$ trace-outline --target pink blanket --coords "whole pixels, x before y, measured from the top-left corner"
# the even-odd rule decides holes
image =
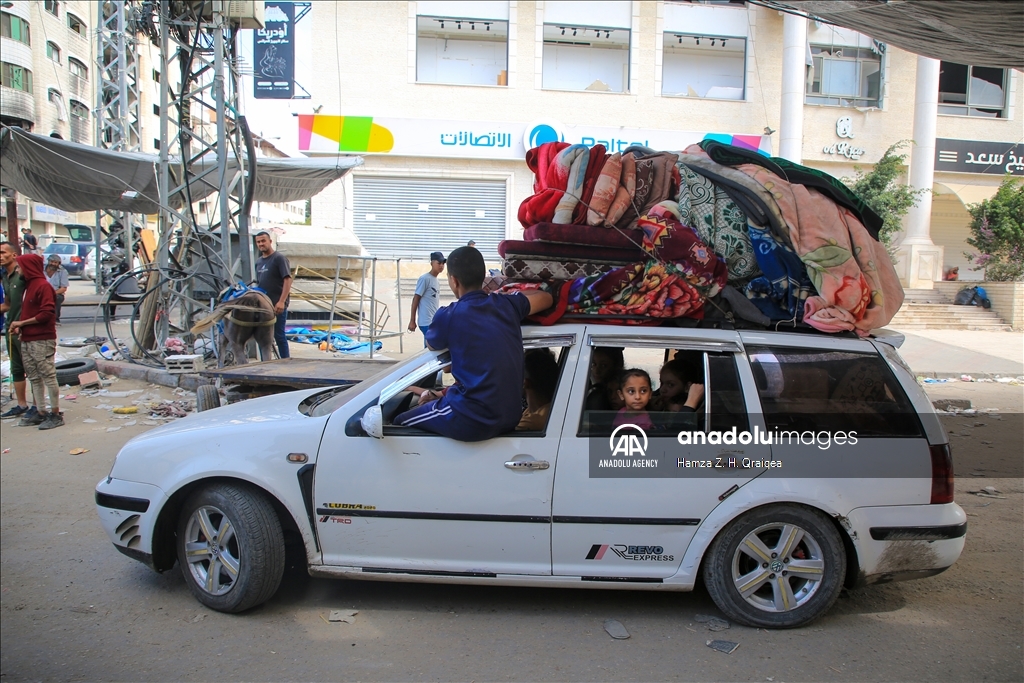
[[[818,294],[807,298],[804,310],[804,322],[822,331],[831,332],[852,330],[862,336],[889,323],[902,304],[904,293],[891,260],[883,245],[871,237],[867,230],[852,212],[810,187],[790,183],[762,167],[748,163],[737,168],[756,180],[775,198],[788,226],[794,250],[806,267],[809,276]]]

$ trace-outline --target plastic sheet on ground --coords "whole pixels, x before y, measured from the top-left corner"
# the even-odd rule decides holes
[[[367,353],[370,348],[370,341],[358,341],[340,332],[331,332],[330,337],[330,345],[333,350],[345,353]],[[290,327],[285,329],[288,341],[306,344],[319,344],[328,340],[328,332],[301,327]],[[375,352],[383,348],[382,342],[376,341],[373,348]]]

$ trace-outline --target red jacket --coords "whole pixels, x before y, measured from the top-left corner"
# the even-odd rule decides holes
[[[46,279],[44,272],[44,265],[42,257],[36,254],[17,256],[17,263],[26,283],[19,320],[27,320],[35,316],[37,323],[20,327],[21,333],[20,338],[22,342],[56,339],[55,297],[53,288]]]

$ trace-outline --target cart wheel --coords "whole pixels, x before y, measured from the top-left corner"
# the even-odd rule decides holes
[[[200,412],[220,407],[220,396],[216,386],[212,385],[202,385],[197,388],[197,411]]]

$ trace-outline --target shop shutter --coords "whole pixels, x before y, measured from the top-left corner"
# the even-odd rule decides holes
[[[377,257],[410,257],[425,260],[432,251],[440,250],[446,254],[473,239],[487,261],[498,261],[497,245],[506,235],[506,183],[502,181],[457,181],[438,179],[356,176],[353,180],[354,231],[365,248]]]

